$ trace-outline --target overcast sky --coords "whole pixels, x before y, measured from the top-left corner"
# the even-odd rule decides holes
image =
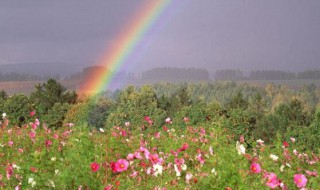
[[[229,68],[246,70],[265,69],[275,69],[295,71],[310,69],[320,69],[320,0],[183,0],[180,4],[178,0],[169,6],[167,12],[160,19],[153,28],[152,35],[148,36],[144,51],[140,52],[139,57],[128,66],[132,71],[162,66],[193,67],[206,68],[210,71]],[[107,48],[116,38],[144,2],[152,0],[92,0],[2,0],[0,4],[0,64],[25,63],[29,62],[76,63],[81,67],[87,64],[97,64],[106,52]]]

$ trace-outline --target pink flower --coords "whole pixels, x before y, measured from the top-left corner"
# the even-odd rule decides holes
[[[312,171],[306,170],[306,173],[311,176],[318,177],[318,175],[317,171]]]
[[[121,172],[127,170],[128,166],[129,166],[129,162],[127,160],[123,159],[119,159],[117,162],[113,163],[111,163],[111,167],[114,173],[119,172]]]
[[[185,122],[189,122],[189,118],[185,117],[184,117],[183,121]]]
[[[189,146],[189,144],[188,143],[184,143],[181,148],[179,148],[177,152],[185,151]]]
[[[151,120],[149,116],[145,116],[144,119],[146,121],[151,125],[153,124],[153,121]]]
[[[135,178],[139,173],[136,171],[132,171],[134,172],[130,174],[130,177]]]
[[[260,173],[261,171],[261,166],[257,163],[252,163],[250,167],[251,171],[254,173]]]
[[[12,141],[8,141],[8,144],[11,148],[13,146],[14,142]]]
[[[13,166],[12,168],[11,163],[8,167],[7,165],[6,171],[6,175],[7,179],[10,179],[13,174]]]
[[[108,185],[103,189],[106,190],[111,190],[113,186],[110,184]]]
[[[146,159],[149,160],[150,156],[150,154],[149,150],[143,147],[140,147],[140,151],[143,152]]]
[[[66,123],[65,126],[72,127],[74,126],[74,123]]]
[[[24,150],[21,148],[18,149],[19,153],[23,153]]]
[[[294,177],[294,182],[297,186],[299,188],[305,187],[308,180],[307,179],[303,174],[295,174]]]
[[[32,132],[29,133],[30,138],[33,139],[35,138],[36,134],[36,133],[32,131]]]
[[[150,160],[154,166],[156,164],[160,164],[164,161],[163,160],[162,158],[159,158],[158,154],[150,154]]]
[[[34,116],[36,112],[34,111],[35,110],[31,111],[29,115],[31,116],[29,117],[33,117]]]
[[[160,138],[160,132],[157,132],[154,134],[155,138],[158,138],[156,139]]]
[[[45,145],[47,148],[51,146],[52,145],[52,141],[50,140],[46,140]]]
[[[280,183],[276,175],[277,174],[271,173],[266,173],[264,176],[264,178],[268,179],[267,180],[266,185],[272,189],[273,189],[277,188],[280,184]]]
[[[169,117],[165,119],[165,122],[169,124],[172,124],[171,117],[170,119]]]
[[[290,139],[293,144],[296,140],[294,139],[296,138],[291,137]]]
[[[173,150],[170,151],[173,156],[177,157],[178,156],[178,152],[177,152]]]
[[[201,163],[199,164],[204,164],[205,161],[204,158],[203,158],[201,153],[196,156],[197,160]]]
[[[243,134],[242,136],[241,134],[239,138],[240,142],[240,143],[244,143],[245,141]]]
[[[127,155],[127,158],[129,161],[134,160],[134,155],[130,153],[130,154]]]
[[[31,125],[32,129],[36,130],[38,126],[39,125],[34,124],[36,123],[31,123]]]
[[[56,139],[60,138],[59,137],[59,135],[55,133],[54,135],[53,133],[53,138]]]
[[[184,158],[179,158],[181,159],[175,158],[174,161],[176,165],[180,168],[182,164],[186,163],[185,162]]]
[[[92,162],[90,166],[91,168],[92,173],[93,172],[97,172],[98,171],[100,167],[98,163],[94,162],[93,163]]]
[[[121,130],[121,132],[120,132],[123,137],[126,137],[127,136],[127,132],[125,130]]]
[[[139,153],[138,151],[134,153],[134,158],[141,160],[142,158],[141,153],[140,155],[140,151]]]

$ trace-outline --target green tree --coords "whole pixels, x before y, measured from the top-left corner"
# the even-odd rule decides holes
[[[103,128],[107,117],[113,109],[114,107],[114,102],[109,99],[105,98],[99,98],[98,100],[94,100],[94,102],[90,104],[90,107],[88,115],[88,124],[93,127],[98,128]]]
[[[52,108],[48,111],[47,115],[45,115],[43,119],[47,126],[51,128],[58,128],[62,126],[65,118],[66,113],[67,113],[71,106],[71,105],[67,103],[63,103],[57,102],[59,103],[55,103]]]
[[[3,103],[3,113],[4,111],[7,115],[7,117],[10,121],[12,123],[15,125],[19,125],[20,126],[25,123],[26,123],[29,116],[29,113],[31,109],[31,105],[30,101],[28,97],[24,95],[14,95],[10,97]]]
[[[158,104],[158,100],[156,95],[152,87],[148,86],[143,86],[139,92],[132,86],[128,86],[125,90],[121,92],[118,98],[117,103],[114,110],[108,117],[106,124],[106,126],[123,125],[127,120],[134,126],[141,124],[144,120],[144,116],[149,116],[153,121],[155,126],[160,126],[163,122],[166,116],[164,111],[160,107]]]
[[[63,104],[66,103],[73,104],[75,103],[77,99],[77,95],[74,91],[72,92],[69,91],[54,79],[50,79],[45,83],[36,85],[35,87],[35,91],[31,94],[30,98],[33,103],[34,103],[35,107],[38,112],[38,115],[43,114],[47,114],[49,110],[53,107],[55,103],[59,103]]]
[[[233,109],[246,109],[248,107],[248,103],[243,97],[243,95],[241,91],[239,91],[226,106],[228,107],[226,108]]]

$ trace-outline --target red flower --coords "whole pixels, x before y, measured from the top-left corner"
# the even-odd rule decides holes
[[[33,167],[30,167],[30,170],[34,173],[36,173],[37,172],[37,168]]]
[[[189,146],[189,144],[188,143],[184,143],[181,148],[178,149],[178,152],[185,151]]]
[[[284,140],[283,145],[284,147],[288,147],[289,145],[289,143],[285,141]]]
[[[91,168],[92,173],[93,172],[97,172],[98,171],[100,167],[98,163],[94,162],[93,163],[92,162],[90,166]]]

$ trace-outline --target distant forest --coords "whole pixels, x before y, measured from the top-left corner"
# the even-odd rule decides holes
[[[57,79],[55,78],[60,78],[59,75],[52,76],[46,75],[42,75],[44,76],[30,74],[24,73],[13,72],[5,73],[0,72],[0,81],[6,82],[7,81],[44,81],[49,79],[52,78]]]
[[[248,75],[244,75],[242,70],[236,69],[226,69],[224,70],[219,70],[215,73],[214,78],[216,80],[285,80],[306,79],[316,79],[314,80],[320,79],[320,70],[308,70],[296,73],[287,71],[273,70],[259,70],[251,71]]]
[[[132,73],[120,72],[113,76],[119,79],[125,79],[133,83],[141,83],[141,81],[149,83],[153,83],[161,81],[168,82],[194,82],[198,81],[221,80],[237,81],[244,80],[292,80],[309,79],[316,80],[320,79],[320,70],[308,70],[296,73],[288,71],[274,70],[256,70],[252,71],[245,75],[243,71],[239,69],[227,69],[219,70],[214,73],[213,78],[210,77],[210,73],[205,69],[199,68],[187,68],[165,67],[161,67],[157,68],[154,68],[143,72],[141,77],[137,77]],[[42,81],[50,79],[48,78],[60,79],[62,78],[58,75],[51,76],[47,75],[42,75],[42,76],[33,74],[14,72],[0,72],[0,81]],[[69,80],[86,81],[87,76],[93,76],[92,73],[97,73],[106,72],[107,68],[100,66],[91,66],[85,68],[80,72],[64,77],[64,79]]]

